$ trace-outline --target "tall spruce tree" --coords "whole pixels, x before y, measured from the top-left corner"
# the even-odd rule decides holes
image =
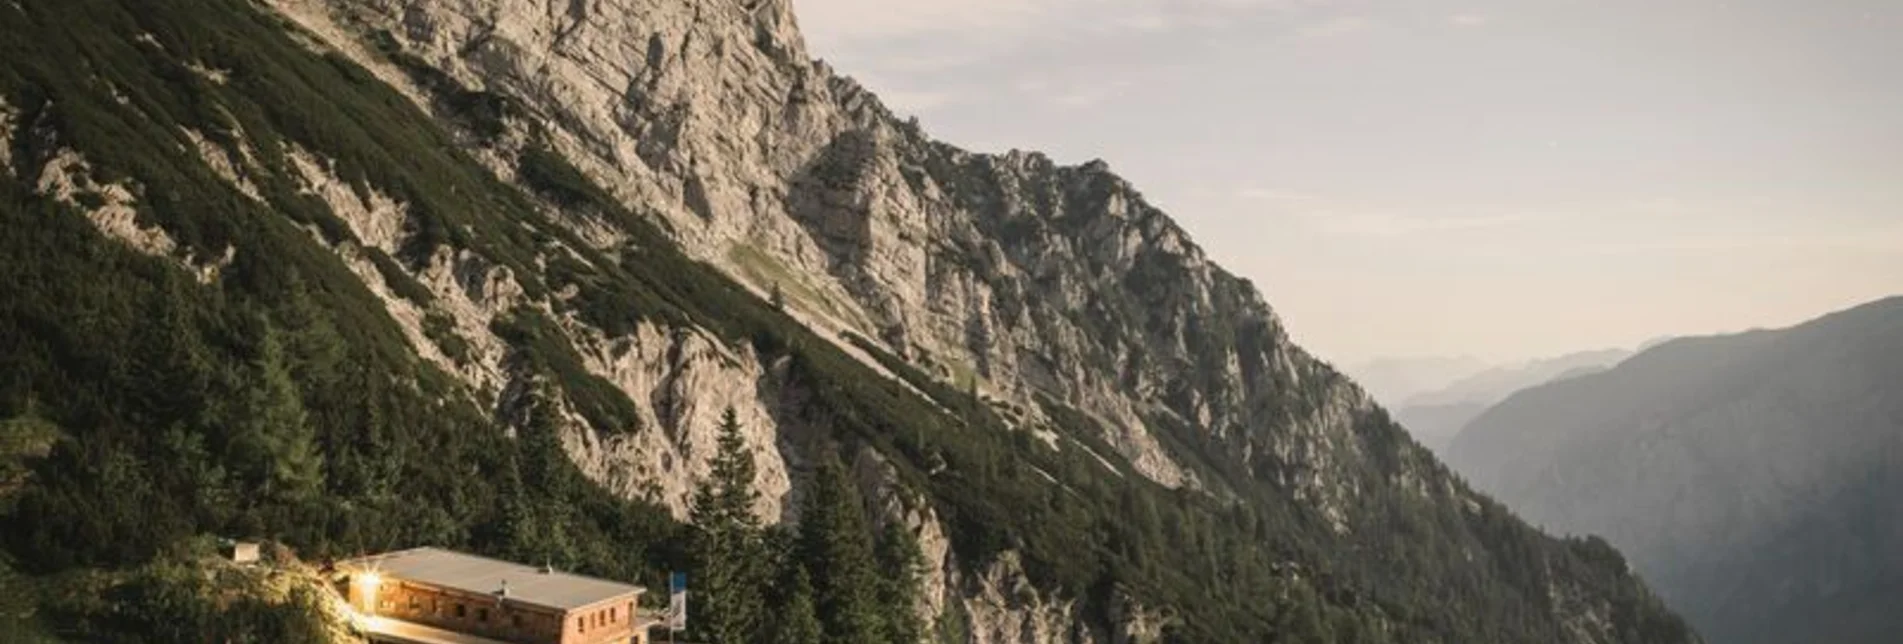
[[[323,488],[323,459],[285,355],[279,332],[260,317],[256,320],[257,354],[247,369],[234,370],[229,376],[233,392],[220,409],[228,436],[226,461],[239,464],[241,482],[256,489],[260,498],[292,512],[315,500]]]
[[[877,642],[886,640],[878,598],[879,582],[874,566],[874,554],[870,531],[858,493],[848,480],[836,456],[828,454],[820,464],[803,507],[797,555],[813,578],[814,593],[826,640],[842,642]]]
[[[723,413],[711,475],[700,483],[689,515],[696,529],[693,557],[697,575],[695,595],[699,608],[690,627],[696,640],[713,644],[743,644],[757,641],[764,619],[764,588],[768,580],[761,530],[753,509],[759,495],[752,486],[757,468],[745,443],[733,408]]]
[[[777,608],[772,636],[769,641],[775,644],[819,644],[823,639],[823,627],[818,617],[810,576],[802,566],[792,564],[786,571],[775,600]]]
[[[924,571],[924,559],[916,536],[900,521],[894,520],[889,522],[878,544],[877,558],[880,570],[884,572],[880,586],[879,601],[884,610],[888,638],[896,644],[916,644],[924,640],[927,627],[918,614],[919,587]]]

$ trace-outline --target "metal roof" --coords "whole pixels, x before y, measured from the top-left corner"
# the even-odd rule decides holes
[[[339,567],[353,571],[374,571],[385,579],[403,580],[501,597],[506,582],[506,598],[511,601],[564,610],[580,608],[632,593],[642,593],[646,590],[637,586],[530,566],[441,549],[425,547],[370,556],[339,563]]]

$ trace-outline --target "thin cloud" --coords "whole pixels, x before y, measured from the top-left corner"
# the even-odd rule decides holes
[[[1468,13],[1452,15],[1447,21],[1449,25],[1460,28],[1476,28],[1485,26],[1491,22],[1492,18],[1486,14]]]
[[[1360,16],[1347,15],[1330,17],[1298,28],[1297,33],[1304,38],[1317,39],[1330,39],[1364,33],[1374,28],[1376,24],[1373,20]]]
[[[903,113],[918,113],[947,105],[955,102],[956,97],[953,93],[944,91],[912,91],[886,88],[877,91],[881,101],[894,110]]]
[[[1309,194],[1279,190],[1254,186],[1245,186],[1236,190],[1235,196],[1241,199],[1249,201],[1274,202],[1311,202],[1318,201],[1319,197]]]
[[[1761,256],[1767,253],[1862,253],[1888,255],[1903,253],[1903,225],[1842,232],[1822,232],[1796,235],[1782,234],[1729,235],[1668,238],[1664,239],[1634,240],[1590,245],[1579,248],[1575,254],[1586,256],[1708,254],[1724,256],[1754,255]]]
[[[1123,95],[1136,86],[1134,80],[1122,79],[1105,81],[1093,79],[1077,82],[1056,82],[1042,77],[1030,77],[1017,80],[1012,85],[1019,95],[1031,101],[1050,107],[1065,109],[1079,109],[1097,106]]]
[[[1017,40],[1048,39],[1068,33],[1158,33],[1223,26],[1239,16],[1275,14],[1296,22],[1328,13],[1331,3],[1326,0],[907,0],[899,3],[885,0],[801,0],[795,5],[805,32],[811,41],[830,47],[860,47],[868,44],[916,39],[923,36]],[[1353,29],[1359,18],[1344,20],[1328,19],[1307,28],[1324,30]]]
[[[1126,31],[1146,33],[1164,32],[1179,27],[1182,23],[1177,19],[1159,12],[1141,12],[1117,17],[1106,23],[1109,28],[1104,31],[1115,32]]]
[[[1531,220],[1532,216],[1521,214],[1492,214],[1441,216],[1413,215],[1378,212],[1340,212],[1323,210],[1300,212],[1295,215],[1323,235],[1339,237],[1387,238],[1418,235],[1469,232],[1518,225]]]
[[[902,2],[889,2],[885,0],[805,0],[796,4],[803,30],[811,37],[843,42],[903,38],[933,33],[1018,28],[1036,23],[1062,3],[1028,2],[1017,0],[921,0]]]
[[[1066,91],[1048,97],[1048,103],[1062,108],[1079,109],[1097,106],[1125,94],[1133,85],[1129,80],[1119,80],[1110,82],[1074,87]]]

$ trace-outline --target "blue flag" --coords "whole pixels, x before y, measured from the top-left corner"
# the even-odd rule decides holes
[[[687,574],[680,572],[675,572],[670,575],[669,584],[670,592],[666,626],[672,632],[678,632],[686,630],[687,620]]]

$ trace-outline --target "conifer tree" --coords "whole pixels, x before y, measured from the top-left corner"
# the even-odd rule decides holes
[[[891,641],[900,644],[916,644],[924,639],[927,628],[918,613],[919,588],[924,572],[924,561],[917,538],[902,522],[896,520],[889,522],[878,544],[877,558],[880,569],[885,574],[881,579],[879,599],[887,619],[887,633]]]
[[[502,509],[509,546],[519,557],[532,562],[566,568],[580,563],[580,553],[571,528],[576,521],[575,501],[583,496],[582,487],[560,442],[556,406],[549,401],[553,393],[538,385],[529,395],[529,407],[516,442],[516,453],[510,457],[501,474]]]
[[[299,391],[291,376],[277,330],[260,320],[258,354],[249,366],[230,375],[234,391],[220,411],[230,437],[226,448],[228,461],[239,465],[244,484],[255,486],[261,499],[289,507],[312,501],[320,492],[323,482],[323,456],[316,444],[315,431],[309,424]]]
[[[810,577],[804,568],[798,565],[792,565],[786,574],[776,602],[777,608],[777,620],[771,642],[775,644],[818,644],[823,640],[822,625],[817,614]]]
[[[827,641],[854,642],[875,642],[884,640],[883,623],[878,600],[878,580],[875,570],[870,531],[859,496],[849,482],[837,457],[828,455],[819,467],[803,507],[797,555],[813,578],[814,595]]]
[[[764,550],[759,522],[752,511],[759,494],[753,488],[756,466],[745,443],[733,408],[723,414],[710,476],[699,484],[689,516],[696,529],[693,556],[697,571],[696,602],[700,607],[692,626],[697,640],[714,644],[742,644],[757,641],[764,615],[762,588],[766,582]]]

